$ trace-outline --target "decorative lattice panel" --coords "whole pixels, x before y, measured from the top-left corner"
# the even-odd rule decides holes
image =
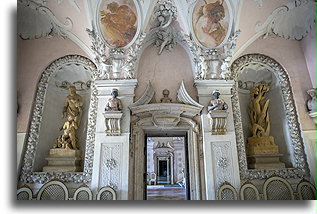
[[[41,197],[40,195],[40,200],[66,200],[65,198],[65,194],[64,190],[61,186],[54,184],[47,186],[42,193]]]
[[[303,185],[300,189],[300,193],[298,194],[301,194],[303,200],[315,200],[316,198],[316,197],[313,190],[310,186],[306,185]]]
[[[292,200],[292,193],[289,189],[287,185],[283,182],[278,180],[273,180],[268,184],[266,189],[267,193],[267,200]]]
[[[243,192],[244,200],[257,200],[257,193],[253,188],[249,187],[245,188]]]
[[[17,194],[17,200],[29,200],[29,193],[25,191],[21,191],[21,192]]]
[[[100,196],[100,200],[115,200],[113,198],[113,194],[109,191],[105,190],[107,191],[102,192]]]
[[[235,200],[234,198],[234,194],[232,190],[230,189],[226,189],[228,188],[224,189],[221,191],[221,195],[220,199],[221,198],[220,200]]]
[[[80,191],[79,191],[76,197],[76,200],[90,200],[89,197],[89,193],[87,191],[83,190],[82,190]]]

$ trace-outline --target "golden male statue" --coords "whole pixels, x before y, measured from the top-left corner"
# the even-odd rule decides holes
[[[64,124],[59,130],[63,130],[63,134],[58,137],[57,140],[57,144],[54,145],[54,148],[70,148],[76,150],[78,149],[77,143],[78,141],[78,137],[77,139],[76,133],[79,127],[81,121],[82,111],[83,101],[81,96],[76,93],[76,89],[74,86],[70,86],[69,89],[69,94],[66,98],[63,110],[61,116],[62,118],[66,118],[66,120]]]

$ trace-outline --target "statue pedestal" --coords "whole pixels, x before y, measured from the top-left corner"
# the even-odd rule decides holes
[[[210,120],[210,124],[211,134],[214,135],[222,135],[226,134],[226,128],[228,113],[226,110],[211,110],[208,112],[208,116]]]
[[[81,151],[79,150],[65,149],[56,148],[54,149],[50,149],[49,156],[50,157],[45,158],[48,162],[47,166],[43,167],[43,172],[77,172],[82,171],[81,164],[81,159],[82,161],[81,155]]]
[[[267,137],[249,137],[248,139],[247,148],[246,146],[248,157],[247,155],[248,167],[250,169],[257,169],[278,168],[285,168],[285,164],[280,161],[280,157],[284,155],[280,154],[279,155],[278,146],[275,144],[273,136],[269,136]]]
[[[120,136],[121,134],[121,127],[120,123],[123,113],[120,111],[107,111],[104,113],[105,121],[105,131],[107,136]]]
[[[281,154],[264,154],[262,155],[251,155],[247,156],[248,164],[248,168],[251,169],[259,169],[276,168],[285,168],[285,164],[280,161],[280,157],[284,156]]]
[[[267,136],[269,137],[250,137],[249,136],[247,145],[246,147],[248,156],[249,155],[254,155],[273,154],[278,154],[278,147],[274,142],[274,138],[271,136]]]

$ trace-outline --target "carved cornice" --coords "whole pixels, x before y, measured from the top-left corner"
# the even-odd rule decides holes
[[[197,107],[203,109],[204,106],[200,104],[191,98],[186,89],[183,81],[182,81],[179,89],[177,93],[177,98],[179,101],[189,105],[192,105]]]
[[[148,104],[140,106],[130,107],[131,110],[133,115],[141,116],[146,114],[147,116],[149,113],[154,114],[163,114],[168,115],[166,114],[177,115],[181,115],[189,117],[193,117],[200,114],[201,110],[201,108],[194,106],[182,104],[172,103],[157,103],[153,104]]]
[[[311,30],[314,26],[316,21],[316,13],[315,15],[316,7],[316,2],[312,0],[294,0],[280,7],[276,8],[263,24],[259,22],[255,25],[255,30],[257,33],[261,32],[264,38],[268,37],[268,36],[273,34],[286,39],[300,40],[306,36]]]
[[[95,135],[97,108],[97,97],[96,99],[97,91],[93,81],[91,87],[90,107],[89,108],[87,134],[84,167],[84,172],[68,172],[64,173],[60,172],[35,172],[33,171],[35,156],[39,142],[40,129],[44,108],[46,91],[48,87],[49,79],[58,71],[61,66],[72,63],[84,65],[92,74],[94,80],[94,72],[96,69],[95,65],[87,58],[77,55],[69,55],[58,59],[53,62],[44,70],[37,87],[36,96],[34,102],[33,113],[28,133],[26,144],[26,150],[22,166],[20,178],[20,183],[45,183],[53,179],[58,179],[64,182],[72,182],[77,183],[81,182],[85,183],[91,180],[93,160],[94,141]]]
[[[309,171],[306,160],[299,122],[289,78],[286,72],[280,64],[271,58],[260,54],[248,54],[238,59],[231,65],[232,75],[236,80],[239,73],[242,72],[244,66],[250,63],[255,63],[264,64],[272,68],[272,70],[278,78],[282,92],[282,96],[286,118],[286,123],[288,127],[288,131],[290,136],[291,146],[292,149],[291,154],[293,161],[293,168],[273,169],[256,169],[248,170],[247,166],[245,146],[241,116],[237,90],[236,90],[235,86],[232,91],[233,95],[232,98],[235,132],[238,152],[240,173],[241,179],[265,179],[274,174],[275,174],[284,178],[298,178],[309,177]]]
[[[150,81],[149,80],[147,87],[144,92],[142,96],[134,103],[129,106],[129,108],[143,105],[147,104],[151,103],[150,102],[153,98],[155,94],[154,88],[153,87]]]

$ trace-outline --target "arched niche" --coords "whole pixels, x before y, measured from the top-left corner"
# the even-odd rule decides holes
[[[301,178],[309,176],[309,170],[307,166],[304,149],[303,142],[301,135],[300,126],[289,79],[287,73],[281,65],[273,59],[267,56],[260,54],[248,54],[239,58],[232,64],[231,68],[233,76],[237,83],[236,87],[233,91],[233,97],[235,124],[238,151],[239,155],[239,165],[242,179],[264,179],[273,174],[288,178]],[[269,110],[271,129],[270,135],[275,138],[275,142],[279,148],[279,152],[285,155],[280,159],[286,164],[286,168],[280,169],[256,169],[248,170],[247,166],[246,157],[245,146],[247,142],[247,138],[251,136],[249,128],[250,121],[248,112],[250,101],[249,89],[254,85],[258,85],[261,81],[269,84],[271,88],[266,97],[270,99]]]
[[[150,81],[156,93],[155,98],[156,102],[160,102],[160,99],[163,97],[162,92],[165,89],[169,89],[170,93],[169,97],[172,98],[172,102],[176,102],[176,96],[178,88],[182,81],[183,81],[190,96],[197,102],[197,91],[194,85],[194,75],[192,61],[188,52],[182,44],[177,44],[171,52],[165,50],[161,55],[158,55],[158,49],[154,45],[150,43],[143,51],[140,56],[137,72],[138,85],[135,91],[135,100],[138,100],[142,95],[149,81]]]
[[[21,172],[20,181],[24,183],[43,183],[55,178],[70,182],[80,182],[83,178],[83,172],[66,173],[48,172],[42,173],[43,166],[47,165],[45,158],[49,156],[49,151],[53,146],[58,136],[62,133],[59,129],[65,121],[61,116],[65,100],[69,93],[68,90],[69,85],[75,86],[78,94],[82,96],[84,104],[83,107],[83,113],[80,126],[77,135],[79,140],[78,145],[82,153],[82,166],[86,165],[87,156],[91,153],[91,142],[90,129],[93,128],[91,106],[95,104],[95,96],[93,78],[96,67],[90,60],[82,56],[76,55],[67,55],[52,62],[43,72],[38,83],[33,106],[33,111],[29,127],[23,163]],[[84,172],[90,170],[85,167]]]

